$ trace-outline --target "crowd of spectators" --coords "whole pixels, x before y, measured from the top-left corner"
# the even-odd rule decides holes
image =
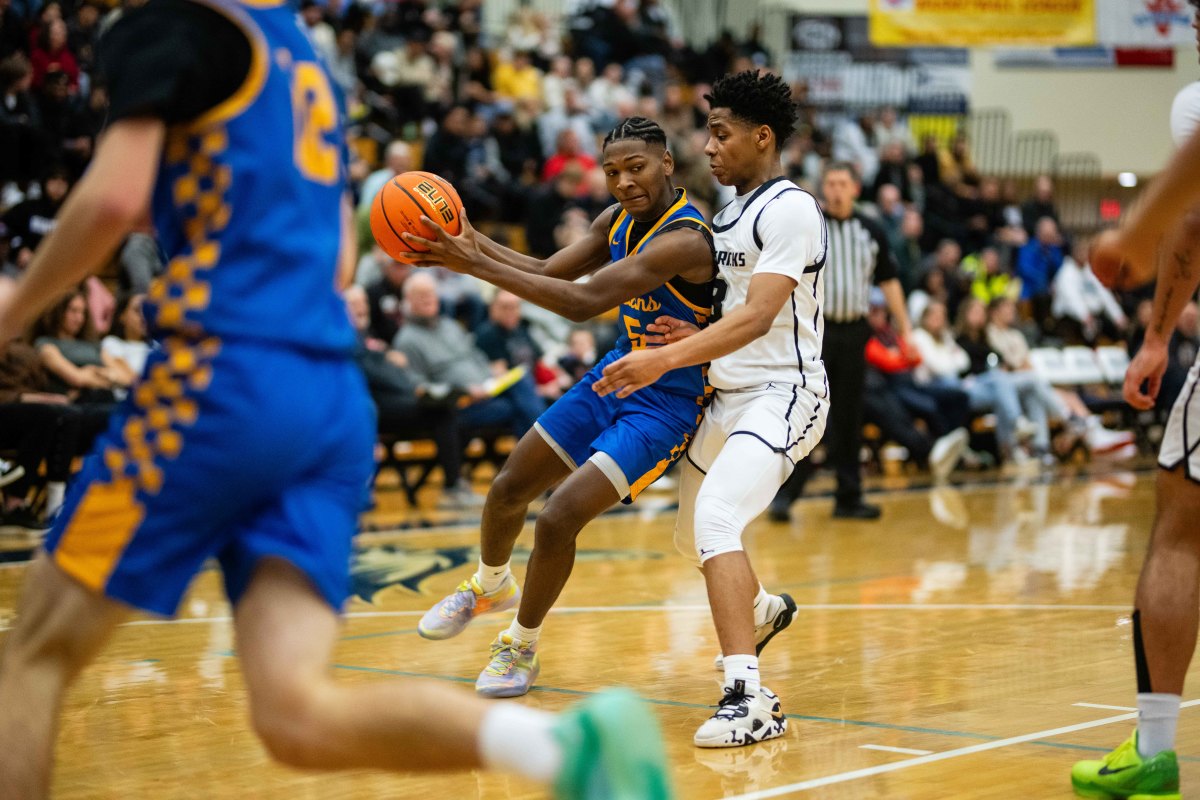
[[[361,357],[380,404],[403,412],[381,416],[388,426],[416,407],[444,442],[464,440],[470,428],[504,427],[521,434],[540,410],[581,376],[615,335],[610,321],[579,327],[445,270],[421,273],[374,249],[366,222],[371,200],[392,175],[420,167],[453,181],[474,221],[513,246],[542,258],[571,243],[611,201],[598,161],[600,139],[620,120],[635,113],[661,122],[676,162],[675,181],[709,214],[730,197],[711,177],[704,154],[707,86],[727,71],[778,67],[753,30],[742,39],[728,32],[703,48],[685,42],[671,10],[657,0],[579,0],[563,18],[551,18],[521,3],[499,35],[484,30],[482,0],[389,0],[302,0],[298,14],[345,98],[361,257],[350,305],[362,335]],[[888,107],[838,115],[812,106],[803,80],[793,84],[801,122],[782,152],[787,175],[806,187],[817,187],[824,167],[834,160],[852,163],[862,184],[861,206],[884,227],[911,309],[935,344],[954,320],[1008,304],[1021,314],[1011,323],[1029,340],[1091,344],[1127,339],[1136,348],[1146,315],[1145,296],[1113,297],[1087,268],[1087,239],[1064,236],[1050,176],[1039,176],[1025,197],[1014,182],[979,173],[966,136],[915,135],[903,110]],[[19,276],[89,159],[108,104],[103,78],[96,69],[104,29],[138,0],[0,0],[0,281]],[[147,346],[129,314],[162,262],[149,226],[132,235],[115,260],[109,281],[91,280],[38,332],[27,335],[43,378],[27,387],[0,373],[0,387],[19,386],[11,399],[53,397],[98,408],[122,394]],[[968,398],[952,397],[949,406],[998,411],[1002,454],[1016,449],[1020,419],[1075,419],[1037,387],[1042,406],[980,399],[993,388],[991,356],[968,346],[960,325],[957,341],[969,356],[954,376]],[[905,413],[925,418],[932,438],[915,446],[918,461],[959,412],[933,414],[912,405]],[[1199,340],[1194,312],[1180,323],[1179,365],[1184,365]],[[930,368],[932,352],[889,378],[894,388],[909,381],[896,375]],[[450,488],[457,486],[457,456],[443,462]],[[1039,427],[1034,456],[1049,448]],[[80,304],[87,307],[86,323],[76,326]]]

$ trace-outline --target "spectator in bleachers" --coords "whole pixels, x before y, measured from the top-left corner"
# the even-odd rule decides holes
[[[61,19],[55,19],[45,26],[37,38],[37,42],[30,54],[30,60],[33,72],[32,77],[32,86],[35,90],[41,88],[47,76],[54,72],[63,72],[68,78],[69,91],[73,93],[78,89],[80,73],[78,64],[68,45],[66,23]]]
[[[566,104],[566,93],[568,89],[579,92],[579,86],[574,76],[574,62],[569,56],[559,55],[552,60],[550,70],[542,77],[542,91],[544,106],[548,109],[563,109]]]
[[[1054,200],[1054,187],[1052,179],[1047,175],[1039,175],[1035,180],[1033,196],[1021,205],[1020,210],[1023,225],[1029,238],[1034,238],[1037,234],[1040,221],[1045,218],[1053,220],[1057,227],[1060,222],[1058,213]]]
[[[916,289],[920,278],[923,255],[920,245],[924,230],[923,225],[923,218],[919,212],[911,208],[907,208],[903,215],[897,238],[892,240],[891,247],[896,260],[898,275],[906,294]]]
[[[511,108],[506,105],[499,108],[492,121],[491,133],[499,148],[501,162],[513,181],[527,187],[540,181],[542,152],[539,139],[534,128],[520,126]],[[524,219],[524,207],[522,203],[518,219]]]
[[[379,433],[414,438],[431,438],[435,442],[437,463],[444,475],[443,491],[438,504],[459,507],[479,505],[482,501],[461,479],[463,459],[463,444],[456,411],[456,403],[461,394],[444,385],[421,383],[409,368],[406,355],[369,335],[369,308],[365,291],[360,286],[350,286],[343,294],[351,321],[359,335],[354,357],[366,379],[371,396],[377,407],[377,424]]]
[[[373,265],[368,265],[367,275],[371,266],[378,268],[379,276],[362,283],[367,293],[370,312],[370,335],[385,342],[392,342],[404,319],[403,308],[403,285],[415,269],[409,264],[392,259],[384,253],[381,248],[375,247],[371,255]],[[363,266],[360,262],[359,273],[363,272]]]
[[[537,394],[532,378],[526,374],[514,380],[499,381],[488,358],[457,323],[440,315],[436,281],[421,271],[411,276],[404,285],[405,320],[393,342],[393,347],[404,353],[415,376],[422,382],[447,384],[470,398],[471,403],[460,411],[460,423],[467,427],[505,426],[518,438],[528,431],[545,408],[545,403]]]
[[[964,267],[971,276],[971,295],[981,301],[985,306],[1000,298],[1014,299],[1019,296],[1020,284],[1012,275],[1004,262],[1000,249],[994,246],[986,246],[977,255],[964,260]]]
[[[475,330],[475,344],[491,361],[494,369],[508,370],[514,367],[524,367],[529,375],[533,377],[539,396],[551,401],[561,395],[559,376],[543,363],[543,352],[530,333],[528,321],[522,318],[522,300],[508,291],[498,291],[488,307],[488,320]]]
[[[497,95],[510,101],[533,100],[540,109],[543,102],[541,82],[542,74],[533,64],[529,52],[519,49],[508,58],[501,53],[492,71],[492,84]]]
[[[135,379],[141,375],[152,348],[142,310],[145,295],[138,293],[124,295],[117,303],[114,321],[110,334],[104,337],[100,342],[102,356],[127,365]]]
[[[878,155],[870,143],[869,130],[873,124],[873,118],[869,113],[845,119],[834,128],[831,154],[834,161],[853,163],[862,185],[872,187],[880,165]]]
[[[456,95],[457,101],[487,107],[493,106],[497,100],[492,81],[492,68],[488,51],[478,45],[467,49],[458,75]]]
[[[1120,304],[1110,290],[1101,284],[1092,271],[1088,262],[1088,239],[1080,238],[1073,245],[1071,255],[1066,257],[1053,282],[1053,300],[1050,313],[1058,322],[1058,333],[1072,343],[1083,343],[1094,346],[1102,336],[1112,340],[1120,339],[1127,330],[1128,320]]]
[[[48,153],[45,144],[46,137],[41,128],[40,112],[30,90],[32,79],[32,68],[25,53],[17,51],[0,62],[0,183],[15,182],[21,190],[45,168]],[[3,198],[4,203],[12,202],[9,198]]]
[[[567,352],[559,358],[558,363],[563,380],[562,387],[565,391],[584,377],[595,365],[598,359],[598,350],[595,336],[589,328],[575,327],[569,332],[567,340]]]
[[[968,405],[967,393],[960,391],[928,391],[913,380],[913,370],[922,362],[919,353],[903,345],[898,334],[889,322],[886,305],[880,292],[873,300],[868,316],[872,332],[865,351],[868,366],[864,398],[864,420],[879,426],[885,438],[896,442],[907,449],[912,460],[920,465],[928,465],[938,479],[945,479],[957,464],[965,449],[969,438],[966,428]],[[922,419],[927,427],[923,430],[913,424],[914,418]]]
[[[546,111],[539,116],[537,124],[540,143],[544,152],[561,151],[562,147],[561,135],[569,130],[574,133],[573,152],[583,154],[594,162],[594,157],[598,155],[595,132],[586,101],[574,87],[566,87],[563,107]]]
[[[153,227],[148,216],[130,234],[121,248],[118,258],[119,271],[118,280],[119,289],[129,295],[148,293],[151,281],[164,270],[163,255],[155,238]]]
[[[621,63],[613,62],[606,65],[600,76],[595,79],[586,89],[586,99],[591,108],[614,110],[625,104],[634,102],[636,98],[634,93],[624,84],[624,71]],[[607,126],[600,126],[601,131]]]
[[[901,199],[907,202],[912,200],[912,193],[909,176],[908,162],[902,144],[898,141],[890,141],[880,149],[878,170],[874,181],[869,187],[870,191],[866,195],[867,199],[875,200],[884,185],[890,185],[897,189]]]
[[[534,191],[530,198],[526,224],[527,242],[532,256],[545,259],[558,250],[554,237],[555,231],[567,210],[578,205],[578,198],[585,189],[585,172],[578,163],[568,163],[549,184]]]
[[[1050,451],[1050,439],[1049,426],[1052,421],[1066,421],[1066,411],[1048,381],[1033,370],[1030,358],[1030,348],[1023,332],[1014,325],[1016,318],[1016,304],[1011,298],[1003,297],[993,301],[988,310],[987,340],[989,345],[999,354],[1003,368],[1009,373],[1018,392],[1024,416],[1033,424],[1033,447],[1038,456],[1047,456]]]
[[[878,119],[874,128],[875,144],[881,152],[892,143],[898,143],[902,149],[902,154],[906,157],[915,153],[915,142],[907,121],[901,120],[893,106],[885,106],[880,110]]]
[[[336,35],[331,25],[326,22],[323,7],[314,0],[301,0],[299,7],[300,18],[317,52],[324,57],[326,63],[331,63],[336,59],[337,53]]]
[[[921,357],[921,363],[916,369],[917,382],[927,390],[951,391],[956,389],[966,393],[969,410],[975,414],[994,413],[996,417],[996,437],[1001,460],[1026,461],[1026,454],[1017,445],[1017,426],[1021,412],[1019,399],[1014,385],[1002,373],[993,369],[989,358],[973,358],[958,342],[949,327],[946,307],[935,300],[928,305],[913,336],[913,341]]]
[[[136,378],[129,365],[117,358],[103,353],[91,328],[86,297],[81,289],[67,296],[43,315],[34,331],[34,344],[40,360],[50,379],[49,387],[52,392],[71,395],[77,403],[110,404],[114,399],[113,389],[130,387]]]
[[[914,157],[913,161],[921,170],[923,177],[923,181],[926,186],[936,186],[942,183],[940,172],[940,142],[935,134],[927,134],[923,136],[920,152]]]
[[[361,185],[358,206],[359,213],[369,212],[370,206],[381,189],[396,175],[412,170],[411,145],[397,138],[388,144],[384,153],[384,163],[382,167],[370,173]]]
[[[12,245],[16,252],[16,264],[23,269],[44,237],[54,229],[58,212],[70,189],[70,175],[64,166],[53,166],[47,172],[41,183],[41,191],[38,197],[26,200],[9,209],[2,218],[12,237]]]
[[[1017,252],[1016,274],[1022,283],[1020,298],[1031,303],[1034,319],[1048,323],[1051,302],[1050,287],[1064,259],[1062,238],[1056,221],[1047,215],[1038,220],[1034,237]]]

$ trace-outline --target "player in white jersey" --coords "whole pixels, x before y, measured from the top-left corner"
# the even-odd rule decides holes
[[[596,391],[623,396],[653,383],[662,373],[679,366],[710,362],[709,378],[715,392],[681,468],[676,544],[684,554],[700,563],[723,656],[724,692],[715,714],[698,729],[693,741],[702,748],[745,745],[782,735],[787,727],[779,699],[761,684],[757,656],[769,639],[790,623],[796,608],[790,597],[769,595],[757,579],[740,541],[744,527],[767,508],[779,486],[822,437],[830,400],[821,356],[823,283],[821,277],[826,245],[824,218],[815,199],[784,177],[779,152],[795,123],[795,109],[788,86],[777,76],[747,71],[719,79],[710,94],[709,139],[705,149],[718,182],[735,187],[738,197],[715,216],[713,229],[723,293],[720,319],[701,332],[679,320],[663,317],[656,324],[666,346],[634,352],[606,368]]]
[[[1200,515],[1200,359],[1196,360],[1173,407],[1160,449],[1156,494],[1157,512],[1134,603],[1133,630],[1137,684],[1138,725],[1133,735],[1103,759],[1077,762],[1072,771],[1072,784],[1080,796],[1115,798],[1180,798],[1175,736],[1185,678],[1196,647],[1200,603],[1200,530],[1195,521]],[[1102,233],[1092,251],[1091,266],[1099,279],[1109,287],[1132,288],[1157,278],[1153,314],[1143,344],[1127,370],[1123,396],[1134,407],[1144,411],[1154,406],[1168,359],[1168,345],[1178,317],[1200,283],[1200,158],[1200,136],[1195,132],[1200,118],[1200,87],[1195,83],[1181,91],[1172,108],[1171,124],[1178,151],[1118,230]],[[1195,26],[1200,33],[1200,3],[1197,7]]]

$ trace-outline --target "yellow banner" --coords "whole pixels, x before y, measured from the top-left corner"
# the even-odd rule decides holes
[[[871,0],[869,36],[872,44],[879,46],[973,46],[996,45],[1068,46],[1091,45],[1095,43],[1095,17],[1093,0]]]

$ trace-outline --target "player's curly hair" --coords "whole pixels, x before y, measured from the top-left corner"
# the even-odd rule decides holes
[[[711,108],[728,108],[734,117],[754,125],[767,125],[775,133],[777,150],[781,150],[785,141],[793,132],[798,114],[797,105],[792,101],[790,88],[779,76],[754,70],[748,70],[720,78],[714,83],[711,93],[704,95]]]
[[[639,116],[627,118],[609,132],[603,142],[603,147],[607,147],[611,143],[622,140],[635,139],[643,141],[649,144],[659,144],[665,148],[667,144],[666,132],[655,121]]]

